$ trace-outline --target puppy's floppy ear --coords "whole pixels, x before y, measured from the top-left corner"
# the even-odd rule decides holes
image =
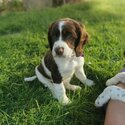
[[[83,48],[84,44],[88,41],[88,34],[85,28],[86,27],[81,24],[80,23],[77,27],[77,33],[78,31],[77,35],[78,33],[78,38],[76,42],[76,47],[75,49],[76,53],[77,58],[78,57],[82,55],[83,55]]]
[[[52,34],[52,30],[55,23],[55,22],[51,24],[48,29],[48,40],[51,51],[53,47]]]

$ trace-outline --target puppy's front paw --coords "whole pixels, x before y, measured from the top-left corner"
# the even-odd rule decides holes
[[[67,97],[62,98],[64,99],[59,100],[60,104],[64,106],[70,104],[71,102],[69,98]]]
[[[74,91],[79,90],[81,90],[81,87],[77,85],[73,85],[69,84],[67,87],[66,85],[67,89]]]
[[[73,85],[73,89],[71,90],[75,91],[83,89],[81,87],[77,85]]]
[[[90,80],[91,79],[86,79],[85,84],[89,86],[91,86],[95,85],[94,81]]]

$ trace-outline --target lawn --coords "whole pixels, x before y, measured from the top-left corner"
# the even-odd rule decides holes
[[[125,61],[123,56],[123,52],[125,49],[125,0],[102,0],[94,0],[92,1],[84,2],[79,4],[71,5],[66,5],[58,8],[54,8],[46,9],[41,11],[25,12],[16,12],[4,13],[0,15],[0,125],[102,125],[104,118],[104,109],[99,109],[94,106],[94,102],[96,98],[102,91],[105,87],[105,81],[111,77],[122,69]],[[65,17],[69,17],[77,20],[81,22],[85,25],[88,32],[90,36],[89,41],[86,45],[84,49],[85,59],[85,71],[88,77],[94,80],[96,84],[94,87],[89,87],[82,85],[74,76],[71,82],[75,84],[80,84],[84,88],[80,91],[75,93],[68,91],[67,92],[68,97],[72,100],[72,104],[66,106],[62,106],[53,98],[48,89],[44,88],[41,83],[37,80],[30,83],[24,82],[24,77],[33,75],[35,66],[38,65],[46,51],[49,50],[47,39],[47,32],[49,26],[54,20]]]

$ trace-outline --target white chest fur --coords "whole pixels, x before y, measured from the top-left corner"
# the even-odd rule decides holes
[[[57,57],[56,59],[55,57],[55,61],[58,66],[59,71],[61,74],[64,80],[65,79],[71,77],[72,77],[72,76],[74,73],[76,68],[80,66],[83,66],[84,64],[84,58],[83,57],[79,57],[65,58],[61,58]]]

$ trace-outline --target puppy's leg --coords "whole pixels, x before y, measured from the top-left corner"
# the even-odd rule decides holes
[[[80,90],[82,88],[80,86],[76,85],[74,85],[70,84],[70,79],[68,79],[64,81],[64,84],[65,88],[73,91]]]
[[[75,75],[82,83],[87,85],[90,86],[94,85],[94,82],[92,80],[88,79],[87,78],[84,71],[82,66],[80,67],[78,67],[75,72]]]
[[[64,87],[63,83],[53,83],[49,80],[44,77],[37,69],[36,67],[36,74],[39,81],[45,85],[45,87],[48,87],[52,93],[54,97],[55,98],[63,105],[65,105],[69,103],[70,103],[70,101],[68,97],[66,95],[66,91]]]
[[[63,83],[53,83],[53,90],[54,96],[57,100],[58,98],[58,100],[62,105],[66,105],[70,103],[70,101],[66,94],[66,91]]]
[[[51,91],[52,92],[53,91],[53,87],[51,81],[43,76],[38,70],[36,66],[35,72],[38,79],[44,86],[49,88]]]

